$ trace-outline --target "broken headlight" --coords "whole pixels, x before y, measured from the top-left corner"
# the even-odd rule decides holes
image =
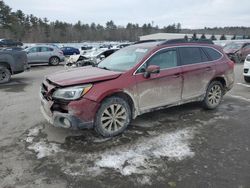
[[[64,88],[56,90],[53,94],[53,98],[57,99],[70,100],[74,100],[78,99],[85,94],[91,89],[92,85],[93,84],[89,84],[87,85],[71,87]]]

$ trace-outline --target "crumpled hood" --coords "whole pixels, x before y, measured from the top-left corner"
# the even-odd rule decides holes
[[[88,66],[86,67],[85,67],[70,69],[63,71],[57,72],[46,77],[48,80],[60,86],[66,86],[82,84],[98,82],[98,81],[102,81],[114,79],[118,77],[122,74],[121,72],[117,72],[101,69],[96,67]]]
[[[224,52],[227,54],[233,54],[239,51],[239,49],[224,49]]]

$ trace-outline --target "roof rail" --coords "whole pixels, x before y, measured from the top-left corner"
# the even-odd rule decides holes
[[[214,44],[212,40],[208,39],[197,39],[195,40],[191,39],[187,39],[183,38],[185,39],[175,39],[167,40],[160,44],[161,45],[173,44],[182,43],[197,43],[210,44]]]
[[[133,44],[139,44],[143,43],[156,42],[163,41],[165,40],[160,40],[151,39],[147,40],[143,40],[134,42]]]

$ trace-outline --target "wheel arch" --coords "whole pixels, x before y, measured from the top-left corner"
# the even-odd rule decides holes
[[[208,88],[210,84],[214,81],[217,81],[221,83],[223,87],[223,94],[225,94],[226,83],[226,79],[222,76],[219,76],[214,78],[208,83],[207,88]]]
[[[134,118],[138,115],[135,101],[129,92],[123,91],[114,91],[114,92],[107,95],[102,98],[100,102],[101,103],[108,98],[113,97],[119,97],[123,99],[128,102],[128,104],[131,110],[132,119],[136,119]]]
[[[2,65],[9,69],[9,70],[11,73],[12,75],[13,73],[11,67],[11,65],[9,63],[5,62],[0,62],[0,67]]]

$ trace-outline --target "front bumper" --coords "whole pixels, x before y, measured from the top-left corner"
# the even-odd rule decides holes
[[[88,129],[93,128],[93,121],[84,121],[77,117],[73,114],[69,113],[64,113],[55,111],[53,112],[52,113],[51,108],[53,104],[51,101],[51,103],[49,102],[41,96],[41,111],[46,120],[52,125],[56,127],[66,128],[71,129],[75,129],[73,130],[88,128]]]

